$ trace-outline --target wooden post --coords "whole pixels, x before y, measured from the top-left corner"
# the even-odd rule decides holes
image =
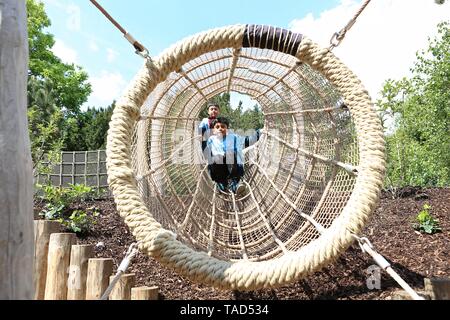
[[[34,261],[34,283],[35,289],[34,300],[43,300],[45,296],[45,290],[47,271],[48,252],[50,237],[51,233],[57,233],[60,227],[60,223],[56,221],[42,220],[35,220],[34,223],[35,248]]]
[[[93,257],[94,251],[94,246],[90,245],[74,245],[71,250],[71,254],[69,271],[68,286],[67,300],[85,300],[86,296],[86,286],[88,266],[88,260]]]
[[[109,298],[109,300],[131,300],[131,290],[132,288],[135,284],[135,274],[131,273],[133,274],[123,274],[117,282],[114,288],[111,292]],[[115,276],[111,276],[110,279],[110,283],[111,283],[114,277]]]
[[[72,245],[76,241],[76,237],[74,233],[55,233],[50,235],[50,239],[48,257],[48,263],[46,284],[45,293],[45,300],[67,300],[67,289],[68,273],[70,262],[70,253]]]
[[[156,286],[149,287],[143,286],[144,287],[140,287],[132,288],[131,293],[131,300],[158,300],[159,294],[159,288]]]
[[[425,278],[424,280],[425,290],[431,297],[432,300],[450,300],[450,279],[446,278],[436,278],[428,279],[430,278]]]
[[[27,20],[25,0],[0,0],[0,151],[0,287],[0,300],[34,299],[33,264],[34,254],[33,237],[33,189],[32,166],[29,136],[27,125],[27,75],[28,49]]]
[[[109,258],[102,258],[100,259],[89,259],[88,265],[88,269],[86,289],[86,300],[96,300],[100,299],[102,295],[108,287],[109,283],[109,278],[113,271],[113,259]]]

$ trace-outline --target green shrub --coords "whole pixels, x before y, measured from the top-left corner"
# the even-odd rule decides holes
[[[398,80],[388,80],[385,84],[381,93],[382,98],[377,101],[387,133],[386,141],[387,145],[386,153],[387,157],[387,183],[389,187],[421,186],[426,187],[433,186],[442,187],[450,185],[450,153],[448,152],[450,145],[449,125],[450,119],[450,22],[443,22],[438,25],[438,36],[433,40],[429,40],[429,48],[416,54],[417,59],[411,70],[411,77]]]
[[[76,233],[86,233],[90,231],[93,224],[95,224],[95,219],[99,214],[98,209],[93,207],[86,210],[75,209],[71,209],[76,202],[81,202],[92,199],[96,195],[92,188],[82,184],[71,184],[66,188],[62,188],[51,185],[38,185],[40,197],[45,203],[45,208],[38,214],[48,220],[57,220],[69,230]]]
[[[93,188],[85,185],[83,184],[69,184],[69,187],[66,192],[67,192],[72,202],[73,201],[82,201],[91,200],[93,197]]]
[[[73,232],[78,233],[86,233],[91,231],[92,226],[96,223],[95,219],[99,214],[96,208],[91,208],[90,213],[83,210],[74,210],[68,218],[59,220],[67,229]]]
[[[414,228],[415,229],[423,233],[432,234],[436,233],[441,231],[441,228],[440,228],[438,219],[434,219],[431,215],[429,211],[432,207],[426,203],[423,207],[423,208],[416,217],[416,222],[412,224]]]
[[[62,206],[60,205],[66,206],[68,203],[67,195],[64,189],[62,188],[57,187],[50,184],[46,185],[41,185],[37,184],[38,189],[38,193],[41,195],[39,197],[45,202],[56,207]]]
[[[61,205],[56,206],[53,204],[48,203],[47,205],[46,203],[45,209],[40,212],[39,215],[44,217],[47,220],[57,220],[61,218],[62,217],[65,206],[61,204]]]

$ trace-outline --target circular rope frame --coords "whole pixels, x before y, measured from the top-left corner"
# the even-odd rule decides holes
[[[170,73],[178,70],[187,62],[205,53],[226,48],[241,48],[248,34],[248,25],[235,25],[203,32],[181,41],[165,51],[153,61],[147,61],[116,105],[111,121],[107,144],[107,160],[108,182],[113,193],[118,210],[138,242],[140,250],[193,281],[223,289],[236,290],[251,290],[280,286],[302,278],[320,269],[334,260],[350,246],[354,240],[353,235],[361,231],[375,206],[382,186],[385,169],[383,132],[380,121],[367,92],[358,78],[338,59],[327,49],[321,48],[306,37],[302,37],[301,41],[291,54],[324,76],[342,95],[346,105],[349,109],[356,129],[360,158],[358,174],[352,194],[339,217],[335,219],[332,225],[316,240],[296,251],[268,261],[254,262],[242,260],[237,262],[225,261],[209,256],[204,252],[198,252],[177,240],[174,233],[165,229],[155,219],[140,197],[134,172],[132,168],[131,149],[133,130],[140,116],[140,109],[145,100],[155,87],[166,79]],[[279,29],[284,36],[288,31]]]

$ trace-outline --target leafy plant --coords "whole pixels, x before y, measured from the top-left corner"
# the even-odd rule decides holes
[[[67,195],[64,189],[65,188],[60,188],[52,185],[50,184],[46,184],[48,185],[37,185],[38,189],[38,193],[40,194],[40,198],[49,205],[56,207],[63,206],[68,206]]]
[[[76,201],[85,201],[93,198],[96,194],[92,187],[87,186],[83,184],[69,184],[69,187],[63,188],[55,186],[50,184],[46,185],[37,185],[40,194],[41,199],[50,204],[57,206],[61,205],[68,206],[72,203]]]
[[[68,187],[67,192],[71,200],[74,201],[78,200],[80,201],[84,201],[89,199],[92,198],[93,192],[93,188],[85,185],[83,184],[69,184],[69,189]]]
[[[414,229],[418,230],[418,231],[427,233],[428,234],[433,234],[441,231],[441,229],[439,225],[438,219],[434,219],[431,215],[429,211],[432,207],[428,204],[424,204],[423,208],[416,217],[417,222],[413,224]]]
[[[83,210],[74,210],[70,216],[66,219],[60,219],[60,222],[65,226],[71,231],[77,233],[86,233],[90,231],[92,227],[92,225],[96,223],[95,219],[99,214],[96,208],[91,208],[92,212],[87,212]]]
[[[56,206],[52,204],[47,204],[45,209],[40,212],[39,215],[43,216],[46,220],[56,220],[60,219],[63,213],[65,206],[62,204]]]
[[[107,197],[109,193],[109,189],[107,188],[93,188],[93,191],[91,193],[92,198],[95,199],[103,199]]]
[[[66,188],[62,188],[51,185],[39,185],[39,191],[41,194],[41,198],[46,204],[45,208],[38,214],[48,220],[57,220],[62,224],[70,231],[77,233],[86,233],[90,231],[93,224],[95,224],[95,219],[99,214],[98,209],[94,207],[89,208],[85,210],[76,209],[74,210],[70,208],[74,206],[75,202],[88,200],[94,197],[95,193],[92,188],[82,184],[71,184]]]

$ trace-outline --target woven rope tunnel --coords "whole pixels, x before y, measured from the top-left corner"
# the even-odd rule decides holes
[[[176,44],[151,61],[147,61],[116,106],[108,133],[107,154],[108,180],[120,213],[139,243],[139,249],[192,280],[224,289],[250,290],[283,285],[311,274],[337,258],[353,241],[352,235],[361,231],[376,203],[384,175],[384,143],[381,125],[367,92],[355,75],[328,50],[320,48],[305,36],[278,28],[253,25],[235,25],[200,33]],[[209,177],[201,151],[197,130],[200,112],[208,100],[217,95],[229,91],[249,95],[260,105],[264,114],[264,129],[260,141],[246,152],[244,179],[248,192],[240,197],[218,191]]]

